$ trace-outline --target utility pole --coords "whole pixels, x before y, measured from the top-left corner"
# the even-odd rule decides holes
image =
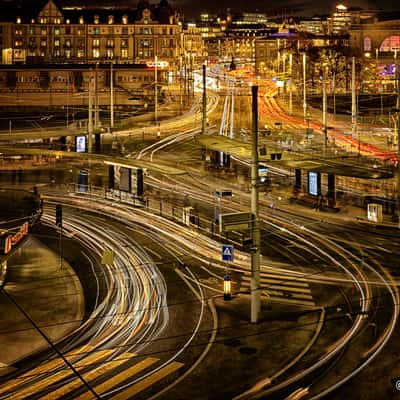
[[[114,88],[113,65],[113,61],[112,59],[110,66],[110,127],[113,128],[114,126]]]
[[[154,110],[155,116],[155,122],[157,125],[158,121],[158,85],[157,66],[157,62],[158,64],[157,56],[155,56],[155,106]]]
[[[93,72],[91,68],[90,70],[89,82],[88,95],[88,147],[88,153],[92,153],[93,141],[93,91],[93,87],[94,83]]]
[[[397,88],[396,111],[396,119],[395,124],[396,122],[397,133],[395,129],[395,133],[397,134],[397,164],[396,169],[397,183],[396,181],[397,187],[396,193],[397,219],[399,229],[400,227],[400,123],[399,119],[400,107],[400,83],[399,79],[400,75],[400,71],[398,70],[398,66],[396,63],[396,84]]]
[[[203,88],[202,107],[202,134],[205,134],[206,132],[206,128],[207,112],[206,108],[207,108],[206,86],[206,63],[203,63]]]
[[[290,80],[289,87],[289,115],[291,115],[293,114],[293,110],[292,91],[292,81],[293,63],[293,57],[292,52],[290,52],[289,57],[289,82]]]
[[[356,96],[356,92],[355,71],[355,58],[353,55],[352,60],[352,107],[351,111],[352,135],[353,138],[356,138],[357,134],[357,111]]]
[[[323,97],[323,114],[322,119],[323,129],[322,127],[323,133],[323,141],[324,141],[323,145],[323,149],[324,153],[326,153],[327,143],[327,101],[326,80],[326,68],[327,67],[323,66],[322,74],[322,78],[323,82],[322,81]]]
[[[258,205],[259,195],[258,186],[259,182],[258,175],[258,86],[252,86],[252,152],[251,175],[251,211],[253,215],[252,234],[251,263],[251,323],[258,323],[259,314],[261,307],[260,278],[260,237],[259,214]]]
[[[98,63],[96,63],[95,74],[95,117],[94,128],[97,129],[99,128],[99,103],[98,84]]]
[[[304,122],[306,121],[307,115],[307,111],[306,92],[306,53],[303,53],[303,108]]]

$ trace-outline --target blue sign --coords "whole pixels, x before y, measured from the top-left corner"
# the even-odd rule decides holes
[[[233,245],[222,245],[222,261],[232,262],[234,257],[234,249]]]

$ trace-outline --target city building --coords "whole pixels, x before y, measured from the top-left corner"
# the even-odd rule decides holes
[[[3,63],[21,63],[32,64],[41,62],[76,63],[93,63],[103,61],[112,61],[118,63],[140,63],[148,61],[156,56],[165,61],[173,63],[179,55],[181,27],[179,23],[179,15],[175,14],[166,0],[161,0],[157,6],[152,6],[146,1],[139,1],[136,9],[127,8],[101,9],[63,6],[56,1],[48,0],[38,12],[32,8],[25,11],[17,10],[15,15],[4,17],[0,24],[2,32],[1,48],[3,56]]]
[[[13,98],[13,91],[17,91],[20,102],[24,93],[37,91],[43,102],[50,97],[53,105],[63,100],[53,93],[68,93],[72,90],[88,89],[82,83],[88,83],[89,70],[98,67],[98,90],[108,90],[111,63],[114,67],[114,80],[117,90],[125,92],[125,96],[118,97],[124,104],[130,98],[142,97],[145,105],[149,96],[149,91],[154,90],[154,79],[161,85],[171,87],[181,80],[181,70],[193,70],[196,64],[205,60],[206,54],[200,30],[189,24],[183,24],[178,13],[164,0],[152,5],[146,0],[140,0],[134,8],[133,5],[85,7],[71,1],[45,0],[37,9],[33,7],[19,8],[3,13],[0,19],[0,45],[2,65],[0,72],[0,89],[3,93],[0,104],[10,104]],[[30,97],[25,95],[24,104],[28,106]],[[68,72],[63,65],[75,65]],[[155,69],[159,71],[156,79]]]

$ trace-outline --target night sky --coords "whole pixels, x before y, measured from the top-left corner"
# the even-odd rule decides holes
[[[359,7],[365,9],[381,9],[384,11],[389,11],[400,10],[400,4],[392,0],[354,0],[350,2],[343,1],[327,0],[320,1],[312,0],[284,0],[278,1],[254,0],[248,3],[244,7],[245,2],[242,0],[204,0],[200,1],[186,0],[171,0],[171,4],[183,9],[186,16],[190,17],[197,16],[202,11],[216,12],[223,11],[230,7],[232,12],[237,11],[246,11],[250,12],[255,11],[265,12],[269,15],[283,15],[306,16],[331,14],[337,4],[343,4],[349,7]]]
[[[182,12],[186,18],[198,18],[201,12],[207,12],[214,13],[225,12],[229,7],[232,13],[242,11],[252,12],[257,11],[266,13],[270,16],[307,16],[331,14],[337,4],[341,3],[349,7],[360,7],[364,9],[380,9],[384,11],[389,11],[400,10],[400,7],[395,0],[352,0],[351,2],[336,0],[325,0],[321,1],[311,0],[254,0],[246,4],[243,0],[168,0],[172,6]],[[67,0],[60,3],[73,3],[84,6],[88,4],[105,5],[131,5],[135,7],[139,0],[75,0]],[[13,4],[22,2],[26,5],[44,4],[47,0],[0,0],[0,7],[6,5],[8,9]],[[156,4],[161,0],[149,0],[150,4]]]

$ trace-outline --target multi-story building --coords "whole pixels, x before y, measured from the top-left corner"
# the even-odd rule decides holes
[[[11,63],[36,63],[40,62],[81,63],[92,63],[110,60],[119,63],[142,63],[157,57],[173,64],[179,55],[181,27],[179,23],[179,16],[175,14],[166,0],[162,0],[157,6],[151,6],[145,1],[140,1],[135,9],[123,8],[105,9],[90,9],[75,7],[64,7],[56,1],[48,0],[36,15],[33,11],[14,15],[12,20],[5,20],[0,23],[3,32],[1,45],[4,54],[8,54],[12,49],[12,56]],[[3,56],[3,62],[10,62],[9,57]]]
[[[74,0],[46,0],[37,10],[35,7],[19,8],[0,15],[0,46],[3,67],[0,72],[0,91],[16,90],[20,97],[25,93],[36,91],[44,97],[49,98],[49,92],[67,93],[71,90],[88,90],[90,72],[97,64],[99,90],[108,90],[109,80],[101,78],[109,75],[110,64],[114,64],[114,82],[119,90],[127,90],[124,102],[135,93],[147,96],[154,86],[156,78],[158,84],[172,88],[178,79],[178,71],[189,64],[194,69],[194,63],[201,62],[206,58],[201,32],[194,27],[182,24],[179,17],[166,0],[162,0],[156,5],[152,5],[146,0],[140,0],[135,7],[84,7],[74,4]],[[73,64],[75,69],[68,72],[63,66]],[[5,93],[0,99],[0,103],[4,103],[9,96]],[[29,104],[31,96],[25,96],[25,104]],[[54,105],[56,96],[51,96]],[[158,74],[153,71],[158,68]],[[57,102],[62,103],[61,97]]]

